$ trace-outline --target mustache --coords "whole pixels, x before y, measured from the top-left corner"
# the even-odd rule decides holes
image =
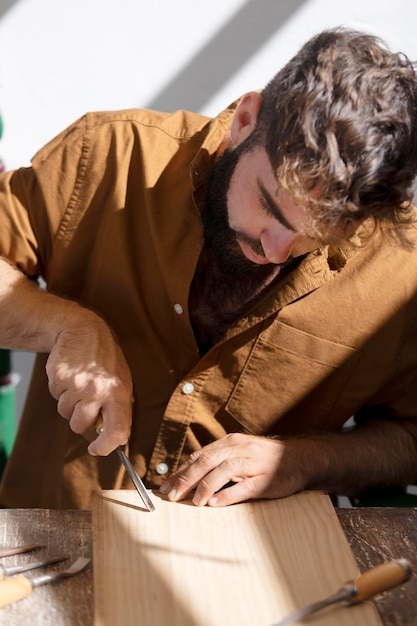
[[[249,245],[254,252],[258,255],[266,258],[264,250],[261,242],[255,239],[240,231],[232,231],[237,241],[240,241]],[[294,258],[291,254],[284,262],[273,265],[276,267],[284,268],[290,266],[294,260]]]
[[[257,255],[265,257],[265,253],[264,252],[263,247],[260,241],[253,238],[240,231],[232,231],[236,239],[241,242],[248,244],[251,248]]]

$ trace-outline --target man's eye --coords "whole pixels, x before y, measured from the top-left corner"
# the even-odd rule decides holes
[[[262,208],[268,215],[268,216],[276,218],[276,217],[275,213],[271,210],[271,208],[269,204],[266,200],[262,194],[260,194],[259,197],[259,202]]]

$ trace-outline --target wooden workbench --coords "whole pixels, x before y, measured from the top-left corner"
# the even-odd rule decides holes
[[[392,558],[407,557],[417,566],[417,508],[338,508],[336,512],[359,567],[362,571]],[[67,552],[73,560],[78,556],[92,556],[92,517],[90,511],[6,509],[0,511],[0,545],[7,545],[34,542],[45,544],[46,548],[25,556],[29,560],[57,552]],[[60,584],[39,587],[30,597],[0,611],[0,625],[27,626],[87,626],[93,625],[93,571],[91,566],[81,574]],[[415,626],[417,622],[417,577],[415,573],[412,579],[402,588],[383,594],[374,600],[384,626]],[[22,562],[22,555],[18,558],[13,556],[1,561],[10,565]],[[49,567],[48,571],[62,567],[58,564]]]

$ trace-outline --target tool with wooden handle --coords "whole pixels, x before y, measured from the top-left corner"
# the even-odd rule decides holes
[[[27,563],[20,565],[7,567],[0,563],[0,581],[4,579],[5,577],[9,577],[27,571],[38,568],[43,567],[50,564],[68,559],[68,555],[58,555],[50,557],[41,560]]]
[[[23,575],[19,575],[0,582],[0,609],[14,602],[27,597],[31,594],[34,588],[44,584],[57,582],[63,579],[77,574],[83,570],[89,563],[90,559],[80,557],[67,569],[41,576],[31,579]]]
[[[346,584],[335,594],[328,598],[295,611],[272,626],[287,626],[301,621],[311,614],[324,608],[332,604],[340,603],[344,606],[349,606],[369,599],[378,594],[404,583],[410,579],[413,572],[412,565],[408,560],[401,558],[377,566],[361,574],[352,582]]]
[[[46,546],[38,544],[26,544],[14,547],[4,548],[0,548],[0,557],[4,557],[28,552],[46,547]]]
[[[133,483],[147,510],[151,512],[155,511],[155,506],[149,496],[146,488],[143,482],[137,473],[133,465],[125,453],[122,446],[118,446],[115,450],[129,477]],[[103,425],[103,421],[101,415],[100,415],[94,427],[95,432],[99,435],[104,432]],[[86,433],[84,436],[87,440],[92,442],[91,433]]]

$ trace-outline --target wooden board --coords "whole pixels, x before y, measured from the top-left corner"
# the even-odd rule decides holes
[[[93,538],[95,605],[95,626],[169,626],[271,626],[294,609],[333,594],[346,582],[354,578],[359,571],[328,496],[320,492],[305,492],[281,500],[255,501],[222,508],[196,507],[188,502],[171,503],[151,493],[156,509],[152,514],[143,510],[135,491],[103,491],[95,495],[93,506]],[[368,604],[347,608],[336,605],[308,620],[311,626],[375,626],[381,623],[374,605]]]

